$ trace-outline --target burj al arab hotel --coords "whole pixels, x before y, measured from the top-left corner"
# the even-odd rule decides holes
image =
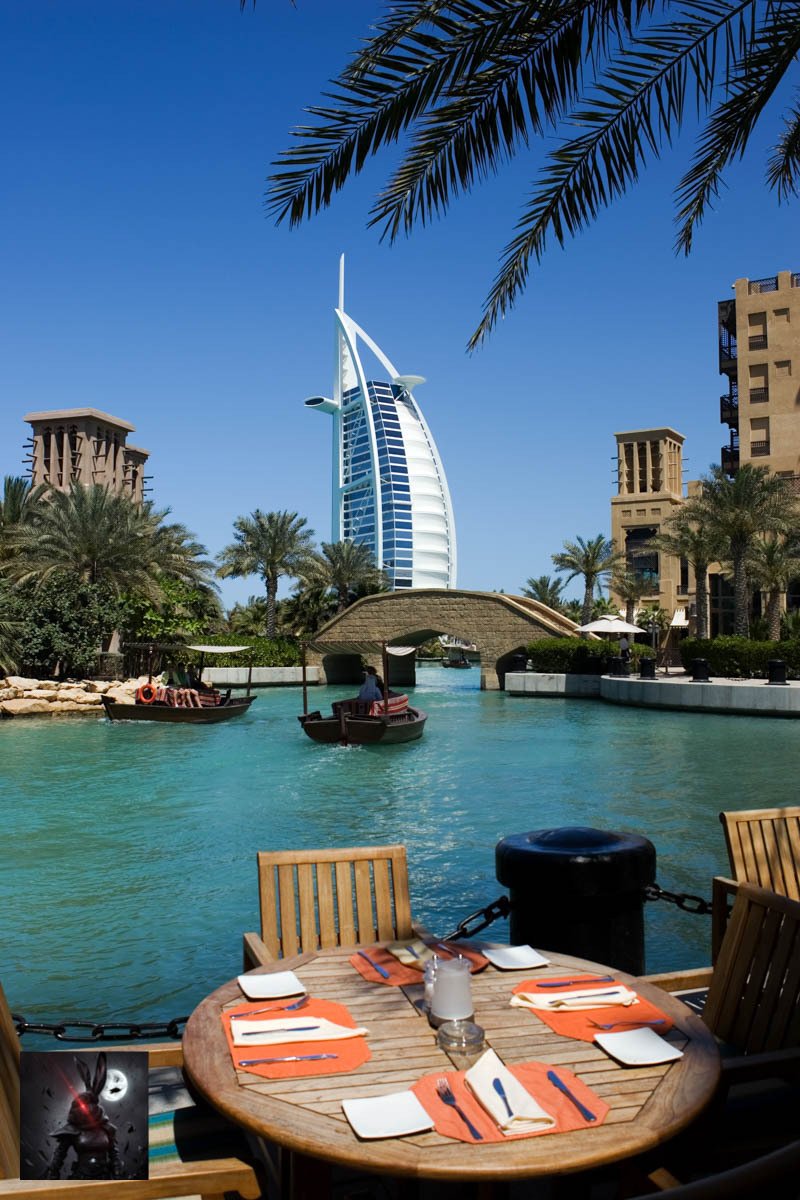
[[[332,513],[332,541],[349,540],[370,546],[376,563],[385,570],[391,589],[456,587],[456,538],[452,506],[443,466],[433,438],[412,392],[425,380],[417,375],[401,375],[368,334],[344,311],[344,259],[342,255],[339,276],[339,304],[335,311],[336,349],[333,399],[317,396],[305,400],[306,407],[333,416]],[[363,345],[377,360],[382,378],[369,378],[362,362]]]

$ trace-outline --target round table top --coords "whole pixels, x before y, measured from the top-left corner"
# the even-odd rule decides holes
[[[533,1060],[572,1071],[611,1107],[603,1125],[499,1143],[468,1144],[446,1138],[433,1131],[396,1138],[360,1141],[349,1125],[340,1106],[343,1099],[376,1096],[408,1089],[423,1075],[455,1069],[436,1041],[435,1032],[418,1009],[422,986],[399,987],[366,981],[348,962],[353,948],[337,948],[286,960],[258,972],[294,969],[311,996],[345,1003],[357,1024],[367,1026],[371,1060],[350,1073],[272,1081],[234,1067],[220,1018],[224,1009],[243,1005],[243,995],[236,981],[225,984],[201,1002],[188,1021],[183,1041],[185,1069],[194,1084],[210,1103],[232,1121],[295,1152],[363,1170],[427,1178],[486,1180],[543,1176],[585,1170],[631,1157],[666,1141],[691,1124],[712,1098],[720,1075],[720,1056],[714,1037],[695,1013],[670,994],[614,969],[614,979],[631,984],[675,1021],[667,1039],[684,1051],[681,1059],[655,1066],[622,1067],[595,1044],[560,1036],[527,1010],[508,1006],[513,987],[535,973],[487,968],[472,978],[475,1019],[485,1030],[487,1042],[508,1066]],[[535,971],[536,981],[575,972],[610,973],[603,965],[548,952],[551,966]]]

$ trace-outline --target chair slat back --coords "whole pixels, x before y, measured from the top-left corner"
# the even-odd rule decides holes
[[[329,850],[258,852],[258,864],[262,938],[273,957],[289,957],[301,952],[411,937],[413,933],[411,916],[406,851],[402,844]]]
[[[769,809],[723,812],[719,814],[724,830],[732,877],[739,882],[746,881],[800,901],[800,806]]]
[[[20,1053],[19,1040],[4,993],[0,984],[0,1179],[10,1179],[19,1177],[19,1116],[20,1094],[19,1075]]]
[[[745,1054],[779,1050],[800,1046],[800,902],[744,882],[739,889],[713,974],[702,1018],[713,1033]]]

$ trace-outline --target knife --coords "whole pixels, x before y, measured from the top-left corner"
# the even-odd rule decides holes
[[[295,1027],[291,1029],[282,1029],[251,1031],[237,1030],[238,1036],[246,1037],[244,1036],[263,1037],[272,1034],[278,1034],[282,1035],[284,1041],[292,1041],[290,1034],[299,1033],[317,1030],[322,1026],[317,1024],[307,1026]]]
[[[276,1057],[272,1057],[244,1060],[240,1060],[238,1066],[249,1066],[261,1064],[290,1062],[313,1061],[338,1058],[338,1054],[328,1053],[322,1053],[318,1054],[299,1055]]]
[[[575,985],[590,984],[605,982],[613,982],[615,977],[608,975],[607,976],[578,979],[563,980],[554,982],[541,982],[534,984],[538,988],[557,988],[571,986]]]
[[[367,953],[362,950],[357,951],[357,952],[379,975],[388,980],[390,977],[389,972],[379,964],[369,957]]]
[[[492,1082],[494,1089],[503,1101],[507,1110],[509,1119],[513,1119],[514,1113],[509,1102],[502,1082],[499,1077],[495,1077]]]
[[[567,1086],[553,1070],[547,1071],[547,1077],[550,1082],[568,1098],[586,1120],[592,1122],[596,1120],[596,1115],[591,1112],[572,1092]]]
[[[588,1001],[595,997],[605,997],[619,994],[616,990],[610,990],[608,991],[594,991],[585,997],[579,999],[583,1001]],[[570,1004],[570,998],[559,999],[558,997],[548,998],[548,1005],[554,1008]],[[602,1004],[598,1007],[604,1007]],[[587,1003],[586,1007],[590,1007]]]

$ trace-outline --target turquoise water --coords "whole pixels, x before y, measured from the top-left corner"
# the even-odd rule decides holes
[[[589,701],[534,700],[478,691],[479,671],[452,672],[420,668],[414,700],[430,714],[425,738],[405,746],[347,748],[318,746],[303,735],[295,718],[302,701],[295,688],[262,692],[248,715],[225,725],[197,728],[82,720],[22,719],[0,723],[0,903],[3,919],[0,977],[14,1010],[28,1017],[159,1020],[188,1013],[205,994],[240,970],[241,931],[258,928],[255,852],[258,848],[311,847],[401,841],[408,845],[414,915],[440,934],[503,891],[494,877],[494,844],[508,834],[573,824],[643,833],[657,846],[659,883],[667,889],[709,895],[711,875],[728,869],[717,811],[796,802],[797,725],[788,721],[646,712]],[[647,905],[648,970],[694,966],[708,961],[709,920],[658,903]],[[313,690],[312,705],[323,708],[348,689]],[[497,940],[506,939],[506,922],[497,923]]]

